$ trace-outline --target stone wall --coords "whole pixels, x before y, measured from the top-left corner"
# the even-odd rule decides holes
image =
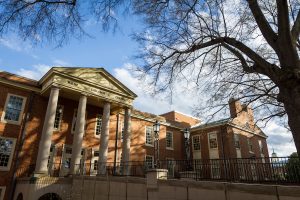
[[[143,178],[125,177],[75,177],[73,178],[42,178],[35,181],[31,181],[31,185],[28,179],[19,180],[15,194],[15,200],[18,194],[22,193],[25,200],[38,200],[39,197],[47,193],[57,193],[62,199],[83,200],[115,200],[119,199],[130,200],[197,200],[201,199],[210,200],[281,200],[300,200],[300,186],[283,186],[256,184],[227,183],[221,182],[214,182],[186,180],[149,180],[154,182],[150,185],[148,180]]]

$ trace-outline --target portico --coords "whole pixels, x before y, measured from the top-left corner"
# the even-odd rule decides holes
[[[48,104],[46,109],[45,118],[41,135],[36,163],[35,172],[36,176],[43,175],[47,175],[48,171],[48,160],[51,144],[51,138],[55,121],[55,116],[58,105],[58,99],[61,97],[78,101],[77,114],[75,121],[75,128],[72,145],[72,154],[70,164],[70,175],[74,174],[78,171],[80,163],[83,140],[86,122],[86,109],[87,105],[92,105],[102,110],[102,123],[101,127],[98,166],[97,174],[102,175],[106,173],[105,165],[106,167],[109,135],[114,133],[110,133],[109,128],[111,114],[115,114],[121,112],[125,112],[124,123],[124,140],[122,150],[122,162],[128,162],[130,153],[130,111],[133,101],[137,96],[130,90],[102,68],[63,68],[52,68],[40,81],[42,88],[41,94],[48,98]],[[126,169],[122,172],[126,174]]]

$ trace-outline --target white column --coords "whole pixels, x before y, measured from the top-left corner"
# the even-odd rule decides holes
[[[85,123],[86,109],[87,97],[84,95],[82,95],[79,100],[79,105],[78,105],[76,122],[75,131],[73,136],[72,153],[70,170],[70,174],[76,174],[80,171],[78,171],[80,168],[80,164],[82,145],[83,137],[85,129]]]
[[[110,104],[109,102],[105,102],[103,109],[102,122],[101,132],[100,141],[99,153],[98,164],[98,168],[97,175],[105,175],[106,173],[106,166],[108,149],[109,131],[110,112]]]
[[[121,160],[122,167],[122,171],[123,175],[129,175],[130,168],[129,164],[130,158],[130,152],[131,134],[131,111],[129,108],[125,108],[124,121],[124,131],[122,149],[122,162]]]
[[[47,174],[48,172],[47,163],[48,165],[48,157],[50,152],[51,142],[51,138],[53,131],[54,124],[57,105],[59,94],[59,88],[55,87],[52,87],[51,90],[49,98],[45,117],[43,127],[42,133],[39,145],[38,153],[36,163],[35,170],[35,174]]]

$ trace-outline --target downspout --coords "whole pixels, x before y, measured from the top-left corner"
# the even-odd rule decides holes
[[[113,172],[115,176],[116,173],[116,167],[117,153],[118,139],[119,125],[119,116],[120,118],[119,114],[120,116],[119,112],[117,115],[117,119],[116,132],[115,143],[115,147],[114,162],[114,170]]]
[[[22,149],[24,142],[25,138],[26,130],[27,123],[29,120],[33,105],[33,101],[35,96],[35,92],[31,92],[29,99],[29,106],[25,116],[25,120],[23,124],[22,123],[21,131],[21,135],[19,141],[20,141],[16,152],[16,160],[14,164],[13,171],[14,172],[11,183],[11,188],[9,196],[9,199],[13,200],[13,196],[15,192],[16,186],[16,180],[17,176],[16,171],[19,165],[20,159],[19,160],[19,155]]]

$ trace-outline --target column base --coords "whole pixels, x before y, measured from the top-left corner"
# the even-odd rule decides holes
[[[33,177],[38,178],[50,176],[48,175],[48,171],[43,171],[41,172],[34,172]]]

